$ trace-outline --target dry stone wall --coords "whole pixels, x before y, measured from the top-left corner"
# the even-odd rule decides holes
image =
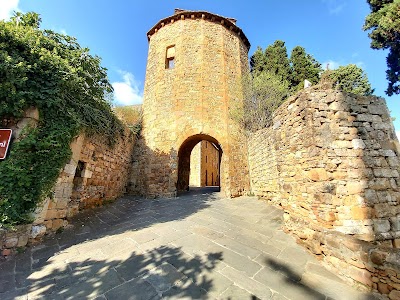
[[[399,160],[400,152],[389,112],[386,106],[384,99],[372,96],[358,96],[333,90],[322,91],[317,88],[305,90],[287,100],[276,112],[271,126],[256,133],[249,139],[249,160],[252,190],[255,194],[280,206],[285,210],[285,227],[298,237],[299,241],[305,245],[331,268],[334,268],[348,280],[357,282],[362,285],[378,289],[378,282],[387,284],[390,289],[398,290],[399,264],[391,260],[392,280],[383,267],[385,260],[379,265],[372,261],[372,253],[377,251],[391,257],[399,254],[400,242],[400,199]],[[348,242],[339,243],[340,239]]]
[[[68,219],[79,212],[79,210],[100,205],[105,202],[113,200],[125,193],[131,168],[132,154],[136,138],[127,130],[124,138],[119,138],[114,146],[109,146],[105,138],[99,136],[89,137],[80,136],[71,144],[72,158],[62,171],[54,188],[52,197],[45,200],[35,211],[33,224],[18,226],[13,230],[0,230],[0,249],[3,255],[8,255],[12,248],[25,246],[29,241],[33,242],[48,232],[54,231],[68,224]]]

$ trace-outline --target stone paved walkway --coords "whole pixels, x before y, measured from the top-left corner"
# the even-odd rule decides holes
[[[233,199],[223,199],[218,192],[205,194],[205,188],[173,199],[145,200],[132,197],[124,197],[113,203],[100,208],[83,212],[72,221],[72,227],[48,239],[42,244],[29,249],[13,258],[0,263],[0,299],[185,299],[325,299],[347,299],[355,300],[380,299],[359,292],[346,285],[337,277],[323,268],[315,259],[295,243],[294,239],[281,231],[282,212],[253,197],[244,197]]]

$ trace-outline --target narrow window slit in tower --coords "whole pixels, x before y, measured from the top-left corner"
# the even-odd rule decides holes
[[[173,45],[168,47],[167,46],[166,53],[166,61],[165,65],[166,69],[173,69],[175,65],[175,45]]]

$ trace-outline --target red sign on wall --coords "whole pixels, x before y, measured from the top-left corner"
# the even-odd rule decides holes
[[[12,133],[12,130],[10,129],[0,129],[0,160],[1,160],[5,159],[10,142]]]

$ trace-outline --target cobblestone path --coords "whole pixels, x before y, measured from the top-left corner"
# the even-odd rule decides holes
[[[0,299],[224,299],[341,299],[358,300],[381,299],[377,296],[360,293],[344,283],[337,277],[325,269],[310,255],[295,243],[294,239],[281,230],[282,211],[252,197],[229,199],[222,198],[219,193],[209,188],[196,190],[173,199],[148,200],[127,196],[103,207],[85,211],[72,220],[71,227],[16,256],[0,263]]]

